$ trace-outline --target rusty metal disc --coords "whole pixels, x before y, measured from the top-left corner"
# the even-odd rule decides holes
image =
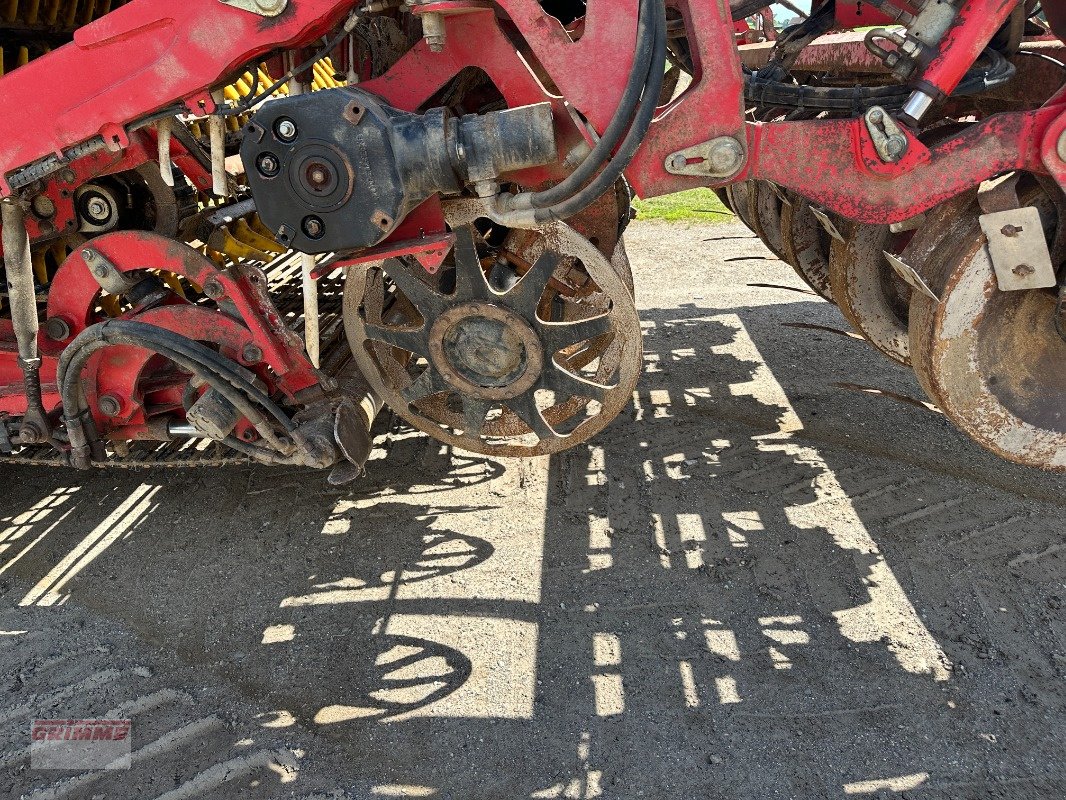
[[[1056,288],[1001,292],[978,221],[979,208],[974,205],[952,225],[953,231],[942,240],[922,277],[938,300],[915,290],[910,307],[910,331],[913,366],[925,390],[951,420],[980,445],[1013,462],[1055,471],[1066,471],[1066,342],[1055,326],[1057,294]],[[1036,200],[1030,195],[1022,200],[1038,206],[1047,234],[1058,224],[1053,203]]]
[[[787,260],[785,256],[782,229],[782,211],[785,203],[775,186],[768,181],[758,180],[752,182],[749,203],[755,231],[766,247],[779,259],[783,261]]]
[[[728,199],[726,203],[734,212],[744,225],[756,233],[756,226],[751,204],[754,182],[747,181],[730,184],[725,188]]]
[[[788,193],[790,202],[783,205],[781,218],[784,258],[813,290],[829,302],[834,302],[829,274],[829,257],[833,239],[812,212],[810,201],[794,193]]]
[[[518,282],[494,287],[480,259],[485,246],[472,224],[481,212],[478,203],[458,202],[448,206],[448,220],[458,239],[454,251],[454,288],[431,284],[417,263],[395,259],[365,270],[350,270],[345,295],[345,325],[358,365],[382,400],[412,426],[444,442],[473,452],[502,456],[526,456],[556,453],[585,441],[608,424],[629,403],[642,365],[640,331],[623,252],[612,263],[587,239],[562,222],[534,232],[540,245]],[[589,293],[560,306],[555,284],[576,268],[589,280]],[[407,310],[397,319],[384,313],[389,297]]]
[[[909,233],[893,234],[887,225],[842,224],[841,231],[844,241],[832,239],[829,269],[832,295],[845,317],[875,348],[895,362],[905,366],[910,366],[910,347],[908,322],[911,287],[897,274],[886,259],[885,252],[898,254],[910,237]]]
[[[716,195],[728,211],[732,212],[735,216],[736,212],[731,204],[731,199],[728,191],[728,187],[718,187],[713,189]]]

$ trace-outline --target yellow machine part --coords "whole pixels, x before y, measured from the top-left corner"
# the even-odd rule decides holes
[[[7,28],[14,29],[25,43],[0,49],[0,75],[24,65],[33,59],[50,51],[57,35],[72,34],[75,29],[99,18],[129,1],[127,0],[0,0],[0,30]]]

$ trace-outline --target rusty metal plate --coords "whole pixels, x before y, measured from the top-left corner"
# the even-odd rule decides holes
[[[1056,286],[1056,277],[1039,212],[1034,206],[1021,208],[985,214],[979,218],[980,226],[987,239],[988,254],[994,267],[999,291],[1018,291]]]

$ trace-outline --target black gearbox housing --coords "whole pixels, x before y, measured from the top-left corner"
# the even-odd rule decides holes
[[[480,115],[456,117],[441,107],[420,115],[395,110],[370,93],[354,88],[339,88],[277,99],[266,103],[247,126],[240,152],[259,216],[283,244],[306,253],[325,253],[371,247],[386,238],[411,210],[435,193],[454,194],[462,191],[465,185],[492,180],[503,173],[551,163],[557,158],[551,107],[548,102]]]

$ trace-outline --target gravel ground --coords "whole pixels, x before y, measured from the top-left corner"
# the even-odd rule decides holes
[[[384,438],[368,479],[349,490],[331,490],[319,474],[261,467],[180,473],[161,470],[84,474],[7,466],[0,555],[0,796],[90,798],[453,798],[460,800],[563,798],[1060,798],[1066,795],[1066,629],[1062,478],[1001,463],[963,438],[936,412],[892,397],[922,397],[915,378],[846,334],[840,313],[812,295],[740,225],[634,224],[629,239],[645,329],[646,371],[632,408],[592,443],[551,459],[494,461],[459,453],[402,430]],[[27,755],[30,717],[132,717],[133,769],[124,772],[58,773],[31,770]]]

